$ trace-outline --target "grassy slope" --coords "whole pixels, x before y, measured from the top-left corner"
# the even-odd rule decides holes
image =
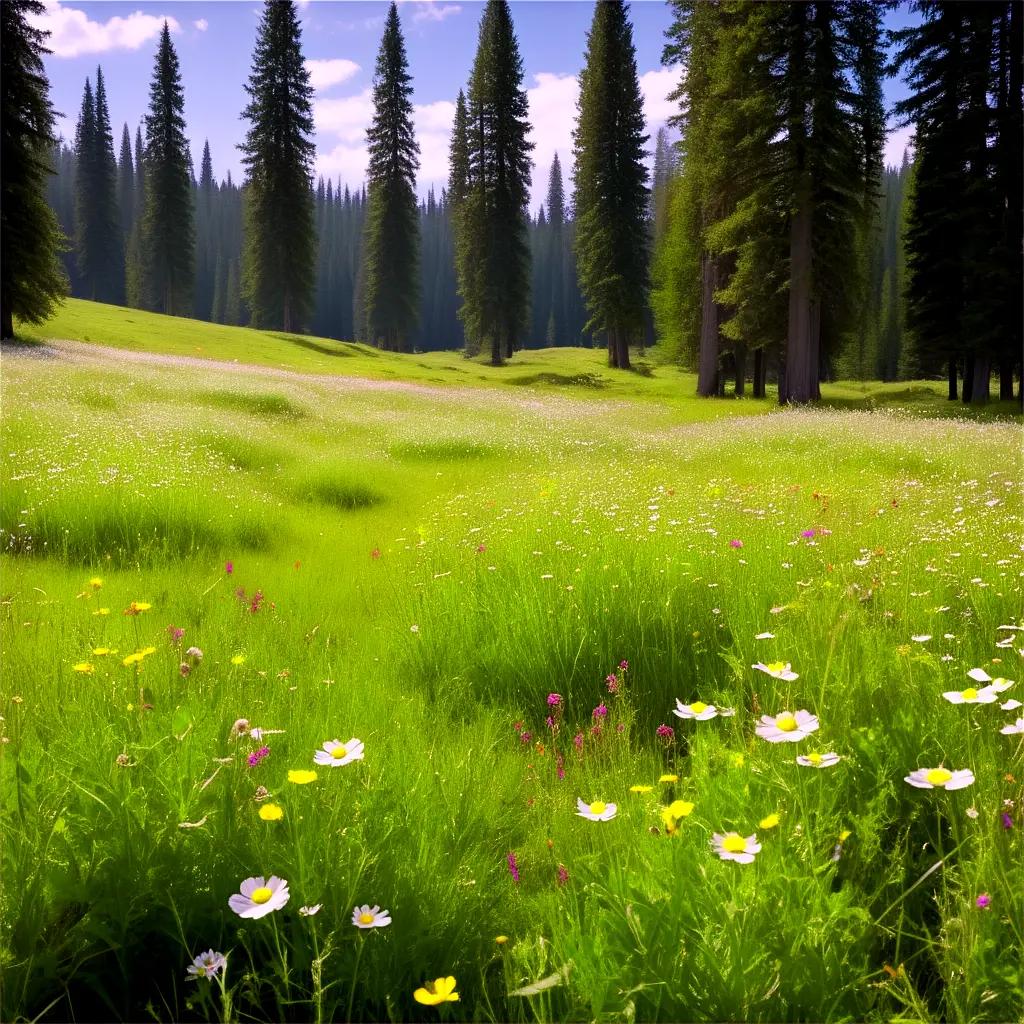
[[[5,352],[2,381],[3,709],[0,930],[3,1016],[97,1019],[213,1017],[423,1019],[410,993],[425,978],[454,973],[463,998],[448,1008],[457,1019],[1013,1020],[1022,1004],[1021,830],[1001,827],[1003,800],[1020,800],[1020,743],[997,732],[1002,711],[943,702],[972,666],[1019,677],[1019,654],[993,645],[1021,609],[1019,432],[1017,427],[824,410],[700,423],[697,418],[768,409],[764,403],[653,399],[682,376],[631,377],[610,389],[479,387],[442,394],[166,365],[36,359]],[[81,330],[94,342],[130,341],[145,317],[147,349],[220,335],[215,359],[241,358],[253,338],[277,366],[281,343],[255,332],[156,318],[77,303],[65,315],[112,316],[110,335]],[[460,379],[458,357],[330,356],[287,348],[294,369],[390,365],[406,379]],[[242,877],[265,871],[290,879],[291,905],[268,921],[240,922],[225,906]],[[230,951],[231,1012],[181,981],[189,957],[211,946]],[[805,706],[821,717],[821,731],[800,745],[768,745],[752,735],[756,714]],[[286,781],[327,738],[365,740],[366,759],[299,788]],[[974,769],[978,783],[960,794],[911,790],[903,775],[941,762]],[[711,832],[734,828],[763,842],[754,865],[722,864],[707,849]],[[523,353],[494,379],[533,359],[554,372],[602,372],[598,352]],[[270,758],[254,769],[243,758],[260,744],[227,739],[237,717],[273,729]],[[671,714],[676,697],[737,707],[735,718],[685,724]],[[350,907],[369,901],[393,911],[388,933],[355,934]],[[570,981],[526,1003],[506,991],[571,964]],[[617,820],[597,825],[574,816],[576,797],[618,802]],[[674,797],[697,805],[669,840],[659,810]],[[845,760],[823,771],[796,767],[793,753],[835,749]],[[286,813],[283,822],[261,822],[252,796],[264,784]],[[799,680],[777,682],[749,667],[776,658],[794,663]],[[551,691],[564,697],[564,721],[554,736],[544,726]],[[623,657],[631,663],[617,695],[603,681]],[[194,643],[205,656],[183,679],[181,649]],[[124,653],[151,646],[141,672],[120,663]],[[154,606],[136,619],[121,613],[133,599]],[[597,705],[609,708],[601,735],[591,733]],[[307,921],[294,908],[318,901],[325,909]],[[508,874],[507,852],[516,851],[521,883]],[[947,865],[914,889],[940,853]],[[992,913],[973,906],[980,891],[992,894]],[[775,811],[783,824],[767,832],[757,823]],[[673,743],[656,738],[660,723],[676,727]],[[170,624],[186,629],[181,648],[167,634]]]

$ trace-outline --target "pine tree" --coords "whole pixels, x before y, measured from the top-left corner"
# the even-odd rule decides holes
[[[200,319],[211,319],[215,286],[216,258],[215,235],[216,230],[215,219],[216,189],[208,140],[205,140],[201,163],[200,177],[195,190],[194,205],[196,212],[196,251],[194,297],[194,315]]]
[[[391,2],[377,59],[373,91],[374,116],[367,133],[369,206],[365,252],[366,314],[370,338],[387,350],[407,351],[409,335],[417,320],[419,296],[419,213],[414,189],[419,150],[413,129],[412,87],[396,3]]]
[[[549,174],[546,202],[548,231],[546,260],[548,273],[548,312],[545,330],[547,345],[570,344],[566,304],[566,294],[569,275],[574,269],[567,258],[566,235],[566,214],[563,175],[558,153],[555,152]]]
[[[135,211],[135,171],[133,159],[131,137],[126,122],[123,126],[118,167],[118,185],[117,196],[122,234],[126,250],[127,241],[131,234]]]
[[[245,237],[243,263],[243,290],[255,326],[275,328],[290,332],[303,329],[310,316],[315,282],[316,237],[311,182],[313,151],[312,89],[301,51],[301,29],[293,0],[266,0],[260,24],[247,89],[249,101],[242,115],[251,123],[241,149],[247,174],[245,185]]]
[[[183,98],[178,59],[171,41],[169,28],[166,21],[161,34],[150,91],[150,108],[145,118],[146,146],[144,155],[145,175],[145,205],[142,230],[143,298],[148,307],[169,315],[189,315],[192,310],[195,252],[193,210],[189,151],[184,133]]]
[[[609,366],[629,369],[629,342],[639,339],[644,321],[648,255],[646,218],[648,198],[643,109],[637,73],[635,51],[626,5],[619,0],[597,3],[588,37],[585,64],[580,76],[579,118],[575,132],[574,202],[577,224],[576,252],[580,280],[590,316],[589,327],[607,334]]]
[[[455,255],[455,263],[458,297],[457,309],[465,334],[465,351],[467,356],[474,356],[481,350],[481,337],[469,328],[468,314],[463,315],[462,302],[464,296],[476,292],[475,278],[479,265],[473,251],[474,235],[469,231],[467,206],[470,190],[469,121],[465,93],[461,89],[457,98],[449,152],[449,168],[448,195]]]
[[[468,194],[462,203],[458,261],[461,268],[460,283],[463,305],[460,312],[468,339],[489,340],[492,364],[500,365],[518,346],[529,316],[530,256],[526,228],[526,210],[531,167],[527,96],[522,84],[523,68],[507,0],[488,0],[480,25],[479,41],[469,87],[467,107],[469,174]]]
[[[0,215],[0,338],[7,339],[14,337],[13,317],[28,323],[40,323],[47,318],[66,293],[67,282],[58,257],[64,243],[56,219],[45,198],[47,177],[52,173],[51,156],[55,146],[54,119],[42,58],[48,51],[45,46],[46,33],[29,24],[28,17],[41,15],[44,5],[36,0],[5,0],[0,6],[0,48],[5,63],[0,81],[0,123],[2,127],[2,186]]]
[[[98,260],[95,294],[97,301],[120,304],[124,302],[124,245],[117,190],[118,171],[114,153],[112,131],[102,69],[98,66],[96,76],[95,115],[89,205],[97,244]]]
[[[102,272],[101,244],[92,211],[92,201],[95,155],[95,105],[91,83],[87,76],[75,135],[75,156],[74,249],[84,297],[94,301],[97,296],[97,284]]]
[[[144,152],[141,129],[137,127],[135,139],[134,160],[135,177],[133,195],[133,214],[131,231],[128,237],[126,253],[126,304],[136,308],[144,308],[144,291],[143,218],[145,210],[145,181]]]

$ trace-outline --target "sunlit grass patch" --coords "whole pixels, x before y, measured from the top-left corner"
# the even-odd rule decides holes
[[[208,390],[199,392],[191,396],[191,400],[210,407],[241,411],[259,417],[291,419],[298,419],[306,414],[303,407],[283,394],[272,392],[246,392],[231,390]]]

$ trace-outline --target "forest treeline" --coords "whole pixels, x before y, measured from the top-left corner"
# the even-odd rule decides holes
[[[1001,398],[1011,397],[1021,358],[1022,27],[1020,5],[1009,2],[914,2],[919,24],[886,34],[881,20],[888,5],[865,0],[770,4],[746,0],[675,0],[662,62],[679,70],[676,117],[651,140],[645,124],[628,6],[618,0],[597,3],[588,35],[575,128],[563,151],[572,162],[534,166],[522,61],[506,0],[488,0],[481,17],[476,57],[455,108],[448,182],[417,200],[419,150],[413,126],[412,83],[397,6],[390,5],[375,68],[366,183],[359,188],[313,178],[312,94],[295,3],[265,3],[248,80],[242,182],[216,176],[205,145],[197,177],[185,133],[181,71],[166,24],[157,47],[148,113],[134,135],[124,124],[116,154],[102,68],[86,81],[73,144],[54,138],[44,75],[34,76],[49,120],[33,143],[36,168],[19,194],[44,194],[68,243],[60,259],[72,295],[208,320],[359,340],[397,351],[461,348],[499,363],[524,346],[606,345],[611,367],[629,368],[631,347],[658,342],[661,357],[694,369],[701,395],[763,393],[771,380],[782,402],[813,402],[826,378],[948,378],[950,397],[985,402],[995,372]],[[898,168],[882,166],[887,123],[881,81],[901,73],[911,92],[891,113],[915,130],[913,147]],[[37,0],[11,0],[3,30],[43,54],[44,39],[23,20]],[[546,200],[535,217],[527,208],[534,173],[547,174]],[[17,314],[32,319],[32,303],[23,301]]]

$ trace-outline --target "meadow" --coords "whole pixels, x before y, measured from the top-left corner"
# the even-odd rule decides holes
[[[828,385],[823,408],[779,411],[769,401],[694,399],[692,376],[640,356],[641,373],[615,375],[594,350],[531,351],[496,369],[447,353],[399,357],[344,343],[208,325],[72,301],[30,341],[2,351],[2,572],[0,1015],[3,1020],[1010,1021],[1024,1014],[1023,682],[1020,420],[998,405],[980,415],[942,399],[941,384]]]

